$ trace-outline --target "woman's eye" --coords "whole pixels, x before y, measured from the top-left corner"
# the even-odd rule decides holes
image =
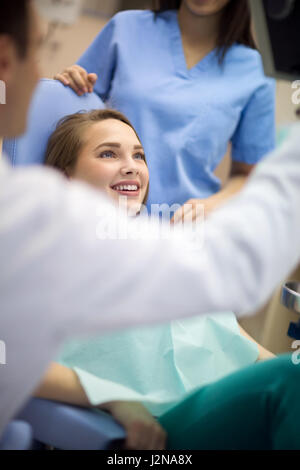
[[[137,159],[141,160],[145,160],[145,155],[142,153],[138,153],[134,155],[134,158]]]
[[[113,152],[109,151],[104,151],[106,152],[102,152],[99,156],[101,158],[113,158],[115,156]]]

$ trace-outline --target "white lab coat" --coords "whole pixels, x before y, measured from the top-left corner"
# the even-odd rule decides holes
[[[205,313],[232,310],[239,315],[255,310],[268,298],[274,288],[300,260],[300,130],[298,126],[287,143],[264,161],[254,172],[247,187],[231,203],[217,211],[205,224],[205,244],[194,247],[175,236],[167,240],[100,240],[99,235],[105,219],[105,225],[126,223],[124,217],[115,218],[116,210],[105,198],[83,185],[66,182],[64,178],[44,168],[26,169],[12,169],[2,162],[0,168],[0,337],[6,343],[7,365],[0,365],[0,431],[33,390],[50,360],[54,358],[61,343],[73,335],[98,333],[133,325],[158,322]],[[128,222],[133,232],[149,233],[149,225],[141,219]]]

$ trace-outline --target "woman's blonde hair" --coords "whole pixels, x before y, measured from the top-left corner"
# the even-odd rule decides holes
[[[87,112],[78,112],[74,114],[66,116],[59,121],[55,130],[51,135],[48,142],[45,159],[45,165],[56,168],[66,174],[70,169],[74,169],[79,154],[83,145],[83,141],[82,137],[86,129],[92,124],[109,119],[115,119],[120,121],[132,128],[140,142],[139,136],[131,123],[123,114],[115,110],[109,109],[103,109],[99,110],[94,110]],[[143,202],[144,205],[147,200],[149,189],[149,184]],[[147,163],[145,158],[146,166]]]

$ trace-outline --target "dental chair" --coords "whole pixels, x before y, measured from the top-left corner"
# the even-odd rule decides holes
[[[23,421],[17,426],[13,420],[7,428],[4,445],[19,448],[18,433],[28,435],[30,427],[35,444],[31,448],[37,448],[38,443],[59,449],[74,450],[78,449],[85,450],[93,450],[119,448],[125,437],[124,429],[108,414],[99,410],[88,409],[42,399],[32,398],[18,414],[15,419]],[[78,96],[69,88],[54,80],[42,79],[34,95],[30,108],[27,131],[21,138],[3,141],[3,149],[13,166],[23,166],[34,165],[43,163],[48,140],[58,121],[65,116],[79,111],[105,108],[104,104],[95,93]],[[12,439],[14,430],[16,439]],[[29,437],[26,444],[29,445]]]
[[[0,440],[0,450],[28,450],[32,448],[32,428],[27,422],[15,420],[8,424]]]

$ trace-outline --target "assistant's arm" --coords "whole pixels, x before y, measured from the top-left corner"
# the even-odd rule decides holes
[[[213,211],[220,207],[240,192],[247,182],[249,176],[255,167],[255,165],[250,165],[240,162],[232,162],[231,173],[229,179],[221,190],[205,199],[190,199],[180,208],[176,212],[171,222],[177,223],[182,220],[185,215],[190,211],[192,211],[194,221],[197,217],[197,213],[196,209],[198,204],[201,204],[204,210],[205,218]]]
[[[255,167],[255,165],[252,165],[242,162],[233,161],[231,165],[230,177],[228,181],[222,189],[218,192],[210,197],[212,204],[215,208],[224,203],[230,198],[237,194],[244,186],[247,182],[248,178]]]

